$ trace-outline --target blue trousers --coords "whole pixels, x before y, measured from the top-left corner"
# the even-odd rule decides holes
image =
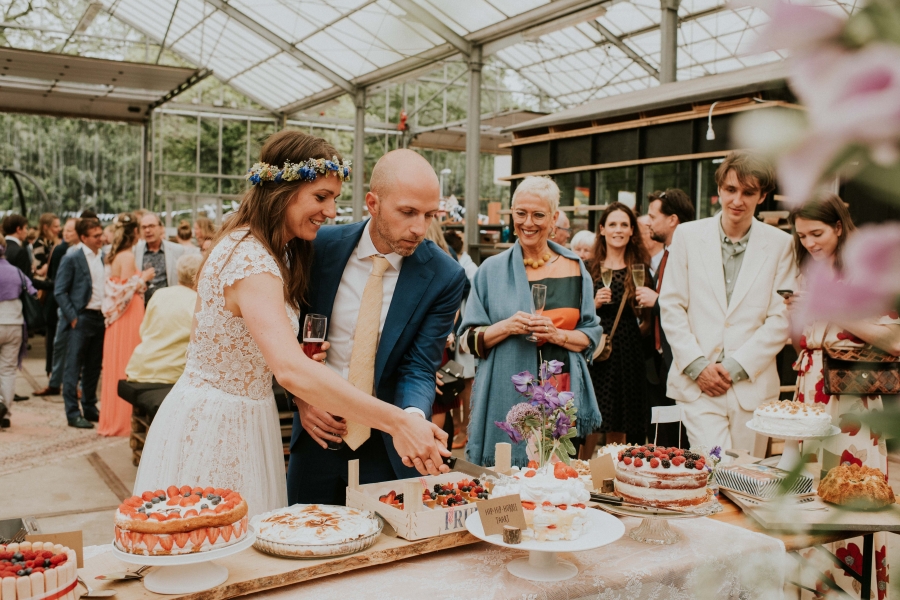
[[[63,394],[67,418],[71,421],[82,415],[86,418],[98,416],[96,392],[101,373],[105,327],[104,318],[100,311],[84,310],[79,314],[74,330],[68,322],[69,337],[63,381]],[[82,385],[81,409],[77,397],[77,388],[80,377]]]
[[[52,363],[48,385],[51,387],[60,388],[62,387],[66,358],[70,327],[63,316],[60,310],[57,310],[58,319],[55,334],[53,338],[52,357]]]

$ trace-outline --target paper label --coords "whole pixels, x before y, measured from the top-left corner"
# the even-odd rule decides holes
[[[682,422],[682,407],[677,405],[675,406],[656,406],[652,407],[651,424],[662,423]]]
[[[590,460],[588,464],[591,472],[592,484],[594,490],[600,490],[604,479],[615,479],[615,466],[612,454],[603,454]]]
[[[35,542],[48,542],[61,545],[70,548],[75,552],[77,559],[77,568],[83,568],[83,531],[77,531],[47,534],[35,534],[26,536],[26,541]]]
[[[523,531],[528,528],[525,520],[520,498],[518,494],[486,500],[478,502],[478,512],[486,535],[498,534],[502,536],[504,526],[511,526],[516,527]]]

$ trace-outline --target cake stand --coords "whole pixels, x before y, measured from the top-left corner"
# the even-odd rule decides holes
[[[674,511],[649,507],[636,507],[615,505],[600,503],[597,508],[618,516],[635,517],[643,519],[639,525],[627,533],[631,539],[642,543],[658,545],[669,545],[677,543],[681,539],[679,533],[668,525],[668,521],[688,519],[711,515],[721,511],[723,507],[714,499],[690,509],[690,512],[678,513]]]
[[[818,435],[796,436],[798,435],[787,435],[769,430],[759,427],[754,418],[746,426],[753,431],[760,434],[785,440],[783,452],[777,468],[790,472],[802,462],[802,457],[800,451],[800,442],[806,440],[811,440],[824,439],[839,434],[840,430],[837,426],[831,425],[831,429],[826,433]]]
[[[238,553],[252,546],[256,538],[255,530],[248,528],[248,532],[243,539],[236,543],[218,549],[181,555],[157,556],[145,556],[132,554],[120,551],[113,542],[113,556],[126,563],[159,567],[144,576],[143,580],[144,586],[148,591],[160,594],[187,594],[207,590],[222,584],[228,579],[228,569],[212,561]]]
[[[507,564],[507,570],[514,576],[528,580],[549,582],[569,579],[578,575],[578,568],[570,562],[558,560],[557,552],[578,552],[594,549],[612,543],[623,536],[625,528],[621,521],[603,512],[591,509],[584,509],[589,522],[584,531],[578,539],[569,541],[548,541],[524,540],[519,544],[505,544],[500,534],[486,535],[478,512],[471,513],[466,520],[466,527],[471,534],[484,541],[506,548],[529,551],[529,556],[513,560]]]

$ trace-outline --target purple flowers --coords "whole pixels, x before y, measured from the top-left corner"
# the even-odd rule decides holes
[[[722,449],[720,446],[715,446],[709,453],[710,458],[711,457],[715,457],[717,459],[721,459],[721,455]]]
[[[540,368],[540,372],[541,380],[544,381],[549,380],[551,376],[561,374],[564,363],[560,361],[552,360],[548,362],[543,362]]]
[[[558,440],[560,438],[567,435],[572,424],[568,416],[564,413],[560,413],[557,417],[553,432],[553,438]]]
[[[502,430],[507,433],[513,443],[519,443],[524,439],[521,433],[513,426],[506,422],[495,421],[495,425]]]
[[[519,393],[525,394],[528,390],[528,388],[534,384],[534,377],[529,371],[524,371],[511,377],[512,382]]]

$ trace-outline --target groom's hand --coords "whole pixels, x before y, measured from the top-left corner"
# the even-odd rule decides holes
[[[347,434],[347,428],[345,423],[336,419],[328,412],[310,405],[300,399],[295,398],[302,426],[314,441],[320,445],[323,449],[327,449],[327,441],[340,443],[343,435]]]

